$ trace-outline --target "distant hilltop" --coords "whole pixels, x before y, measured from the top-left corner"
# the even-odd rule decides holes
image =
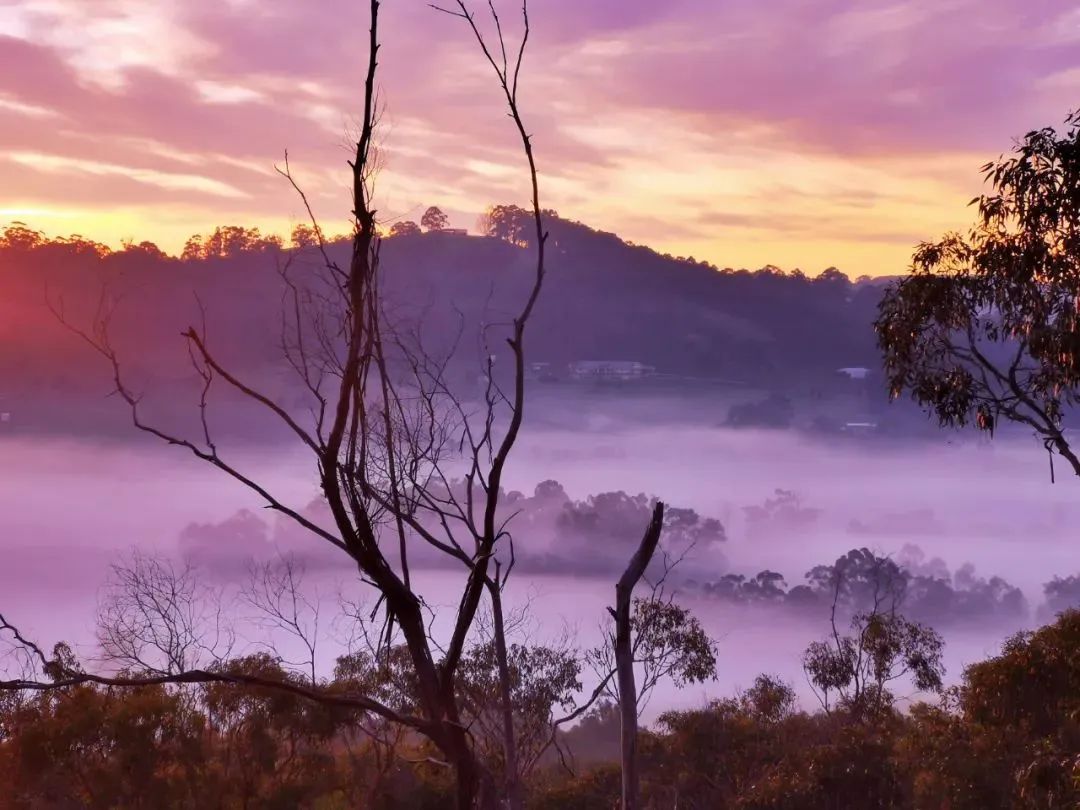
[[[529,362],[550,363],[577,376],[658,374],[735,380],[762,387],[786,387],[803,379],[820,379],[842,368],[879,368],[872,324],[885,279],[860,276],[856,281],[833,267],[814,277],[769,266],[753,271],[718,267],[693,259],[665,255],[547,211],[543,214],[549,234],[549,277],[529,330]],[[61,328],[46,304],[46,292],[87,324],[105,289],[120,299],[114,322],[118,349],[133,352],[148,376],[166,375],[182,329],[205,316],[209,334],[239,365],[262,369],[274,361],[281,316],[284,266],[292,273],[309,272],[322,261],[319,233],[300,225],[288,244],[252,229],[224,227],[190,240],[182,257],[170,257],[150,243],[129,243],[116,252],[83,237],[50,239],[23,225],[12,225],[0,235],[0,368],[7,390],[102,377],[83,346]],[[386,237],[381,252],[383,285],[396,317],[421,325],[425,342],[441,351],[455,344],[455,361],[476,369],[480,333],[505,322],[522,296],[529,274],[527,212],[517,206],[494,206],[481,224],[481,234],[397,224]],[[344,262],[349,250],[346,239],[335,239],[322,245],[331,259]]]

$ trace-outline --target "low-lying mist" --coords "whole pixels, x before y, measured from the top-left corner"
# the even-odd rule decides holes
[[[965,664],[993,653],[1004,638],[1075,601],[1080,566],[1070,528],[1078,515],[1071,479],[1051,483],[1046,459],[1034,442],[959,440],[903,443],[851,438],[812,439],[789,431],[738,431],[717,427],[707,418],[662,425],[655,409],[632,404],[621,412],[614,397],[578,407],[572,428],[547,419],[527,430],[509,468],[507,509],[519,512],[513,524],[517,554],[512,600],[519,608],[527,603],[537,640],[568,634],[582,647],[597,643],[615,579],[641,535],[653,496],[671,505],[664,544],[670,558],[679,560],[667,581],[719,641],[719,681],[706,687],[659,694],[649,712],[730,693],[762,671],[781,674],[807,695],[800,666],[801,651],[827,629],[828,605],[812,599],[813,572],[857,548],[892,561],[905,577],[905,610],[944,633],[950,681]],[[182,452],[142,440],[119,443],[11,435],[0,439],[4,560],[0,574],[5,609],[41,639],[74,641],[91,657],[95,607],[112,563],[134,547],[191,562],[209,583],[235,584],[250,565],[287,553],[304,562],[309,582],[328,600],[356,582],[349,561],[271,515],[248,491]],[[300,451],[285,445],[260,447],[247,443],[231,454],[283,501],[318,512],[311,461]],[[419,562],[426,600],[435,609],[453,602],[456,571]]]

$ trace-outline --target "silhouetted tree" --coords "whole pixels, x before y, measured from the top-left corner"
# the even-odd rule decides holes
[[[716,673],[715,646],[692,613],[663,595],[663,584],[668,571],[653,585],[651,598],[635,599],[632,593],[644,576],[657,550],[664,525],[665,505],[657,501],[644,535],[615,586],[616,603],[609,609],[614,625],[608,632],[608,643],[590,652],[587,658],[601,679],[599,688],[618,702],[620,722],[621,806],[625,810],[637,810],[642,806],[639,752],[639,714],[657,684],[664,679],[670,679],[678,686],[712,680]]]
[[[428,232],[445,230],[449,224],[449,219],[446,214],[437,207],[431,206],[426,210],[422,216],[420,226]]]
[[[195,235],[188,239],[183,249],[181,258],[186,261],[194,261],[217,258],[227,258],[246,253],[263,251],[282,247],[282,240],[276,236],[263,236],[258,228],[248,228],[240,226],[218,226],[209,236]]]
[[[112,565],[110,575],[100,598],[97,621],[97,637],[104,659],[130,672],[155,676],[176,674],[202,667],[227,656],[232,640],[232,633],[223,620],[220,594],[199,581],[194,569],[187,565],[177,566],[165,558],[135,552],[128,558]]]
[[[893,706],[894,697],[889,690],[890,683],[908,676],[918,690],[925,691],[941,691],[944,672],[942,661],[943,640],[933,629],[906,619],[896,612],[872,612],[855,615],[852,621],[852,635],[840,635],[834,619],[832,637],[825,641],[813,642],[804,653],[803,665],[809,680],[826,712],[839,706],[860,720],[876,717]]]
[[[137,243],[130,240],[123,240],[121,254],[128,256],[136,256],[156,261],[162,261],[168,258],[166,254],[153,242],[144,240]]]
[[[312,224],[298,223],[292,230],[290,237],[290,246],[297,249],[313,248],[319,245],[321,239],[323,238],[321,232],[316,224]]]
[[[0,238],[0,246],[7,250],[28,251],[41,246],[47,241],[45,235],[40,231],[31,228],[21,221],[15,221],[5,227]]]
[[[1080,608],[1080,574],[1063,577],[1056,576],[1051,580],[1043,585],[1043,590],[1046,601],[1039,613],[1042,620],[1051,620],[1059,613]]]
[[[1066,120],[1063,134],[1050,127],[1027,133],[1010,155],[982,167],[992,190],[976,198],[979,220],[967,236],[952,232],[939,241],[921,244],[914,255],[912,273],[891,287],[881,302],[876,327],[893,398],[905,392],[936,415],[943,426],[972,425],[991,434],[1002,419],[1033,429],[1051,455],[1059,454],[1080,477],[1080,459],[1073,452],[1063,426],[1066,410],[1076,403],[1080,380],[1080,117],[1073,113]]]
[[[525,209],[515,205],[494,205],[481,218],[479,225],[481,233],[517,245],[523,245],[527,237],[528,224],[531,216]]]
[[[653,516],[638,547],[616,585],[616,605],[611,611],[615,627],[610,647],[614,660],[619,699],[622,779],[622,810],[638,810],[641,804],[638,752],[638,728],[639,698],[634,669],[635,662],[631,608],[633,591],[644,574],[657,549],[663,525],[664,504],[659,502],[655,506]]]
[[[421,227],[411,220],[404,220],[393,223],[388,234],[392,237],[412,235],[421,233]]]

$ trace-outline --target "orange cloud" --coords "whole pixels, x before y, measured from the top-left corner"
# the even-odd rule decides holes
[[[546,206],[634,241],[725,265],[754,267],[769,263],[815,271],[834,264],[853,274],[902,272],[915,242],[968,222],[967,200],[980,189],[977,167],[1020,131],[1060,119],[1074,96],[1080,17],[1014,0],[947,0],[935,5],[870,0],[855,10],[843,2],[751,4],[722,0],[623,1],[586,4],[552,0],[534,11],[534,34],[523,78],[523,102],[539,156]],[[283,231],[304,212],[273,168],[287,150],[317,212],[333,227],[343,221],[347,205],[345,160],[363,55],[354,34],[364,26],[362,4],[331,0],[313,7],[280,0],[29,0],[0,8],[0,210],[17,211],[53,232],[67,229],[115,243],[122,236],[153,239],[175,252],[190,233],[230,222]],[[379,179],[380,211],[388,220],[418,216],[425,206],[439,203],[457,226],[469,227],[488,204],[526,199],[521,159],[488,71],[456,22],[418,7],[394,4],[385,8],[383,173]]]

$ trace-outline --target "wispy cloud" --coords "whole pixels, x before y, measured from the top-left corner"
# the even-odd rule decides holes
[[[27,103],[11,98],[4,96],[0,96],[0,110],[15,113],[21,116],[33,118],[52,118],[59,117],[59,113],[55,110],[42,106]]]
[[[896,272],[906,265],[914,235],[928,237],[967,221],[965,202],[979,189],[977,166],[1027,129],[1059,121],[1075,100],[1075,65],[1080,63],[1080,16],[1045,0],[891,0],[747,3],[734,0],[596,0],[590,3],[550,0],[533,10],[534,31],[523,77],[523,102],[540,158],[547,204],[565,214],[665,250],[738,267],[774,262],[814,270],[835,264],[854,273]],[[175,249],[182,226],[161,230],[158,204],[137,189],[183,194],[191,229],[240,218],[266,227],[296,214],[296,203],[271,170],[287,147],[319,213],[336,222],[347,205],[345,163],[365,55],[356,34],[366,26],[364,3],[334,0],[313,5],[274,0],[0,0],[0,151],[23,156],[0,167],[0,207],[65,205],[50,176],[77,171],[103,210],[146,208],[145,235]],[[391,219],[439,203],[464,227],[489,203],[525,199],[520,159],[490,74],[458,22],[416,3],[385,6],[382,94],[385,106],[380,209]],[[517,5],[507,3],[503,19],[512,32]]]
[[[169,173],[155,170],[33,152],[11,152],[2,156],[13,162],[46,172],[74,173],[96,176],[121,176],[166,190],[194,191],[220,197],[241,198],[247,196],[244,191],[214,179],[198,175]]]

